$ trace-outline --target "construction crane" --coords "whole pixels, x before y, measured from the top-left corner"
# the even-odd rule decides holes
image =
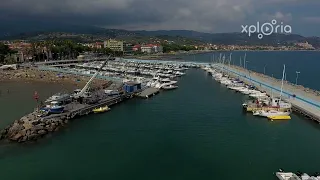
[[[110,54],[101,66],[97,71],[86,84],[81,90],[81,91],[74,95],[74,99],[75,97],[76,99],[81,97],[85,97],[85,94],[88,90],[90,86],[90,85],[94,79],[99,73],[102,69],[107,63],[111,56]]]

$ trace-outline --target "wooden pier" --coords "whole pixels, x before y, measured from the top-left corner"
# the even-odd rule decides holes
[[[149,98],[159,93],[159,89],[155,88],[150,88],[152,87],[148,88],[145,89],[141,92],[137,94],[138,97],[143,98]]]
[[[281,98],[286,101],[292,104],[294,110],[299,113],[319,123],[320,123],[320,94],[316,91],[304,88],[301,86],[297,86],[286,81],[283,85]],[[230,65],[218,64],[213,65],[217,68],[233,77],[238,78],[248,84],[253,85],[260,90],[264,91],[270,95],[279,96],[281,91],[281,80],[276,79],[265,75],[236,66]]]

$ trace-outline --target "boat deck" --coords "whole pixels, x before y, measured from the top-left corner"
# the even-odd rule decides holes
[[[294,110],[295,110],[307,117],[320,123],[320,95],[317,91],[309,89],[286,82],[283,86],[282,99],[292,104]],[[232,66],[220,64],[216,64],[215,66],[234,77],[238,78],[243,81],[249,84],[256,86],[259,90],[267,92],[267,94],[280,95],[281,89],[281,80],[276,79],[256,72],[250,71],[237,66]]]
[[[77,102],[73,102],[65,106],[65,112],[64,112],[60,114],[53,114],[43,117],[43,119],[59,118],[65,116],[69,117],[70,116],[71,118],[75,116],[76,115],[82,115],[91,113],[93,109],[98,108],[104,106],[111,106],[120,102],[123,100],[121,96],[114,96],[110,97],[107,97],[100,101],[96,103],[91,105],[87,104],[81,104]]]
[[[141,92],[136,95],[139,97],[144,98],[148,98],[153,96],[159,93],[159,89],[155,88],[147,88],[145,89]]]

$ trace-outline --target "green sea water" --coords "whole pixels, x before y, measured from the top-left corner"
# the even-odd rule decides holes
[[[280,168],[290,171],[296,171],[317,172],[320,166],[318,150],[320,149],[320,126],[293,113],[290,121],[273,122],[244,113],[241,106],[246,97],[241,94],[231,91],[214,80],[203,71],[194,69],[188,71],[187,75],[179,79],[179,88],[172,91],[163,92],[150,99],[134,99],[112,107],[108,113],[87,116],[75,120],[66,128],[36,143],[30,144],[0,144],[0,179],[7,180],[47,180],[66,179],[70,180],[101,179],[124,180],[163,180],[226,179],[265,180],[276,179],[273,173]],[[10,95],[3,93],[0,99],[1,117],[0,126],[4,127],[8,123],[27,112],[32,110],[32,95],[35,89],[48,96],[54,88],[62,88],[52,85],[40,91],[41,85],[24,84],[20,92],[12,90]],[[11,85],[13,90],[22,85]],[[2,88],[11,86],[2,84]]]

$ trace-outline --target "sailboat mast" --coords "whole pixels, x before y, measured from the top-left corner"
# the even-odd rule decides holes
[[[285,66],[284,64],[283,73],[281,85],[280,97],[281,99],[283,87],[283,83],[285,74]]]
[[[245,52],[244,58],[243,62],[244,60],[244,70],[246,67],[246,54]]]

